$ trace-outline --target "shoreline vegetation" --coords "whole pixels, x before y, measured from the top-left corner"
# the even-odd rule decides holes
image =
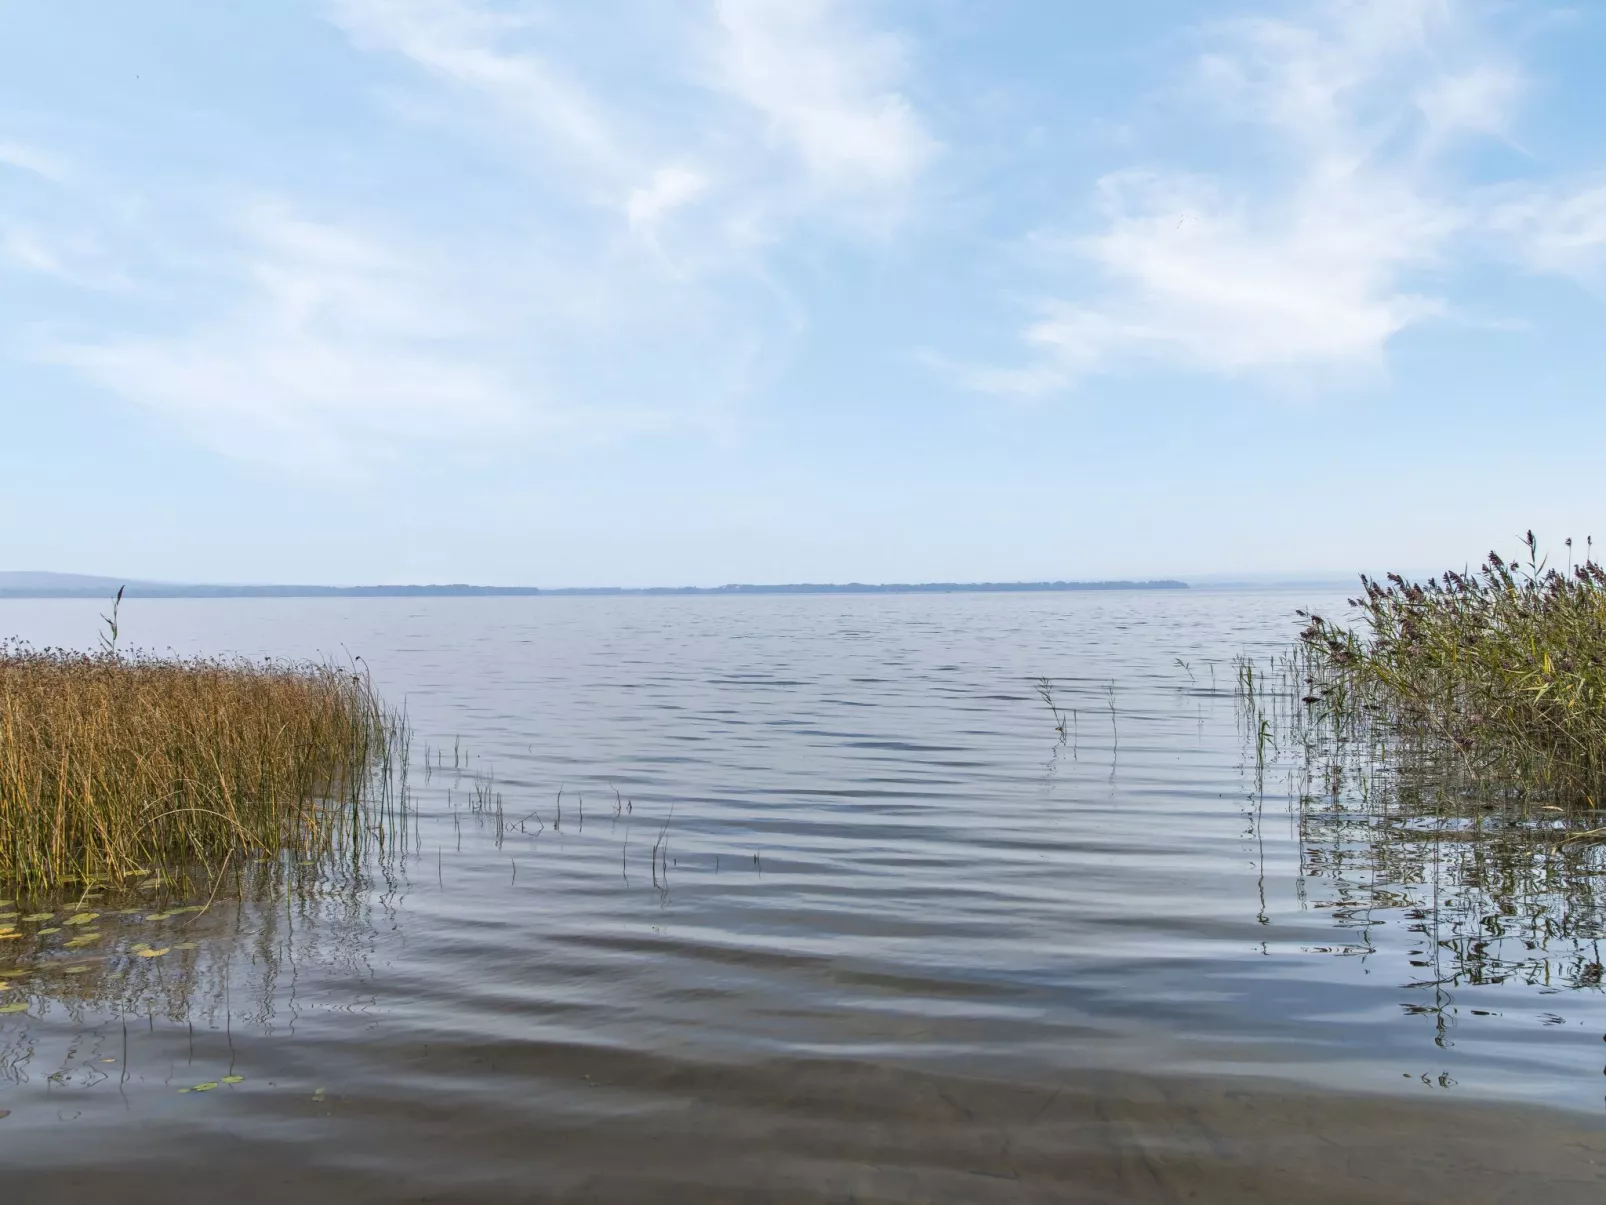
[[[1271,717],[1259,716],[1257,746],[1286,733],[1310,755],[1349,762],[1365,750],[1373,766],[1387,769],[1396,790],[1429,791],[1444,805],[1535,804],[1554,812],[1596,812],[1606,800],[1606,570],[1587,553],[1582,563],[1571,564],[1572,540],[1565,569],[1548,565],[1530,531],[1519,556],[1508,560],[1492,551],[1478,569],[1413,583],[1395,573],[1380,581],[1362,576],[1362,596],[1349,600],[1359,619],[1354,628],[1302,610],[1307,624],[1295,649],[1267,677],[1246,661],[1239,666],[1240,689],[1252,701],[1280,695],[1286,708],[1274,730]]]
[[[1145,590],[1187,590],[1188,584],[1178,579],[1142,580],[874,584],[856,583],[824,584],[803,583],[766,585],[734,584],[715,587],[577,587],[551,588],[454,584],[341,586],[293,585],[220,585],[135,582],[126,584],[127,597],[150,598],[438,597],[527,596],[652,596],[983,593]],[[74,575],[0,572],[0,598],[102,598],[109,592],[108,580]]]
[[[0,883],[37,892],[68,884],[128,884],[202,871],[215,878],[235,856],[317,859],[364,843],[374,803],[387,797],[393,760],[406,764],[405,719],[384,709],[364,672],[326,664],[169,657],[117,652],[114,641],[95,654],[0,641]]]
[[[1549,565],[1530,531],[1520,555],[1507,559],[1492,551],[1478,569],[1415,582],[1395,573],[1379,581],[1365,577],[1345,621],[1301,611],[1306,626],[1293,647],[1269,661],[1238,658],[1237,696],[1253,831],[1262,832],[1264,802],[1283,779],[1298,841],[1301,903],[1323,883],[1326,899],[1311,899],[1349,933],[1333,953],[1369,954],[1375,924],[1400,923],[1421,936],[1407,986],[1430,993],[1406,1006],[1433,1021],[1437,1042],[1448,1043],[1461,987],[1519,982],[1550,989],[1602,989],[1601,941],[1606,934],[1606,793],[1606,572],[1587,551],[1581,564]]]

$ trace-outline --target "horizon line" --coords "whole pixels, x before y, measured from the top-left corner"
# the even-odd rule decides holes
[[[122,585],[124,598],[294,597],[643,596],[785,594],[874,594],[1055,592],[1118,590],[1189,590],[1189,583],[1175,579],[1111,579],[1107,580],[989,582],[728,584],[719,586],[595,586],[573,587],[487,586],[463,583],[358,585],[190,584],[130,581]],[[112,588],[104,584],[80,585],[63,583],[0,587],[0,598],[104,598]]]

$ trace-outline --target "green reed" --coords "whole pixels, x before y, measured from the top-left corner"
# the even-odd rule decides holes
[[[157,867],[219,866],[236,853],[265,854],[287,850],[312,858],[366,839],[371,794],[385,789],[398,751],[405,758],[405,723],[384,709],[366,675],[331,665],[119,654],[111,645],[94,655],[0,642],[0,882],[36,889],[61,883],[143,876]]]
[[[1597,808],[1606,795],[1606,571],[1590,557],[1565,571],[1546,565],[1531,531],[1525,538],[1525,558],[1509,562],[1492,551],[1479,569],[1415,583],[1391,573],[1383,583],[1363,576],[1363,596],[1350,600],[1360,619],[1354,628],[1302,612],[1309,622],[1288,665],[1310,724],[1330,726],[1337,735],[1384,742],[1392,754],[1484,798],[1492,793],[1565,807]]]

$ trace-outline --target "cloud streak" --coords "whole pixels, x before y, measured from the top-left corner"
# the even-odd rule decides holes
[[[1216,27],[1177,97],[1214,120],[1209,143],[1250,148],[1253,166],[1234,173],[1153,167],[1112,172],[1097,183],[1092,229],[1043,231],[1035,241],[1068,280],[1092,281],[1094,288],[1046,295],[1021,335],[1032,355],[1024,366],[954,368],[962,383],[991,392],[1032,396],[1073,387],[1091,374],[1158,367],[1226,376],[1261,375],[1293,380],[1378,372],[1394,338],[1453,310],[1438,278],[1473,255],[1489,255],[1488,236],[1500,228],[1533,268],[1552,271],[1581,249],[1604,245],[1599,194],[1566,195],[1518,184],[1496,211],[1486,188],[1459,176],[1457,155],[1475,139],[1504,138],[1517,118],[1526,83],[1523,73],[1465,7],[1447,0],[1333,0],[1311,6],[1300,20],[1245,19]]]
[[[0,142],[0,168],[71,203],[73,225],[9,209],[0,179],[0,263],[25,276],[73,279],[72,239],[106,240],[129,267],[128,296],[87,331],[55,330],[43,356],[235,456],[315,467],[382,460],[408,446],[617,438],[624,433],[720,427],[783,365],[803,318],[770,266],[773,250],[791,240],[857,238],[869,212],[882,233],[908,205],[936,145],[900,86],[909,68],[900,43],[847,6],[823,1],[642,7],[624,0],[605,12],[541,0],[327,0],[321,11],[372,73],[371,115],[443,161],[472,162],[472,173],[436,172],[431,203],[258,181],[249,161],[226,161],[213,176],[150,174],[136,182],[67,173],[35,147]],[[356,175],[395,166],[353,144],[345,151]],[[139,198],[126,222],[109,198]]]

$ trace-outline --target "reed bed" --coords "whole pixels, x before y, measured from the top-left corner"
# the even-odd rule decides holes
[[[1415,583],[1393,574],[1382,582],[1362,577],[1363,596],[1350,600],[1360,619],[1354,628],[1312,614],[1286,670],[1301,707],[1301,727],[1344,741],[1372,742],[1397,763],[1466,795],[1573,809],[1596,809],[1606,797],[1606,571],[1590,557],[1564,570],[1547,566],[1530,531],[1522,560],[1508,561],[1492,551],[1478,570]]]
[[[169,867],[218,869],[237,855],[292,852],[310,858],[362,841],[374,792],[384,790],[402,725],[378,700],[366,675],[328,664],[162,657],[106,649],[95,655],[0,642],[0,882],[37,890],[65,883],[130,880]]]

